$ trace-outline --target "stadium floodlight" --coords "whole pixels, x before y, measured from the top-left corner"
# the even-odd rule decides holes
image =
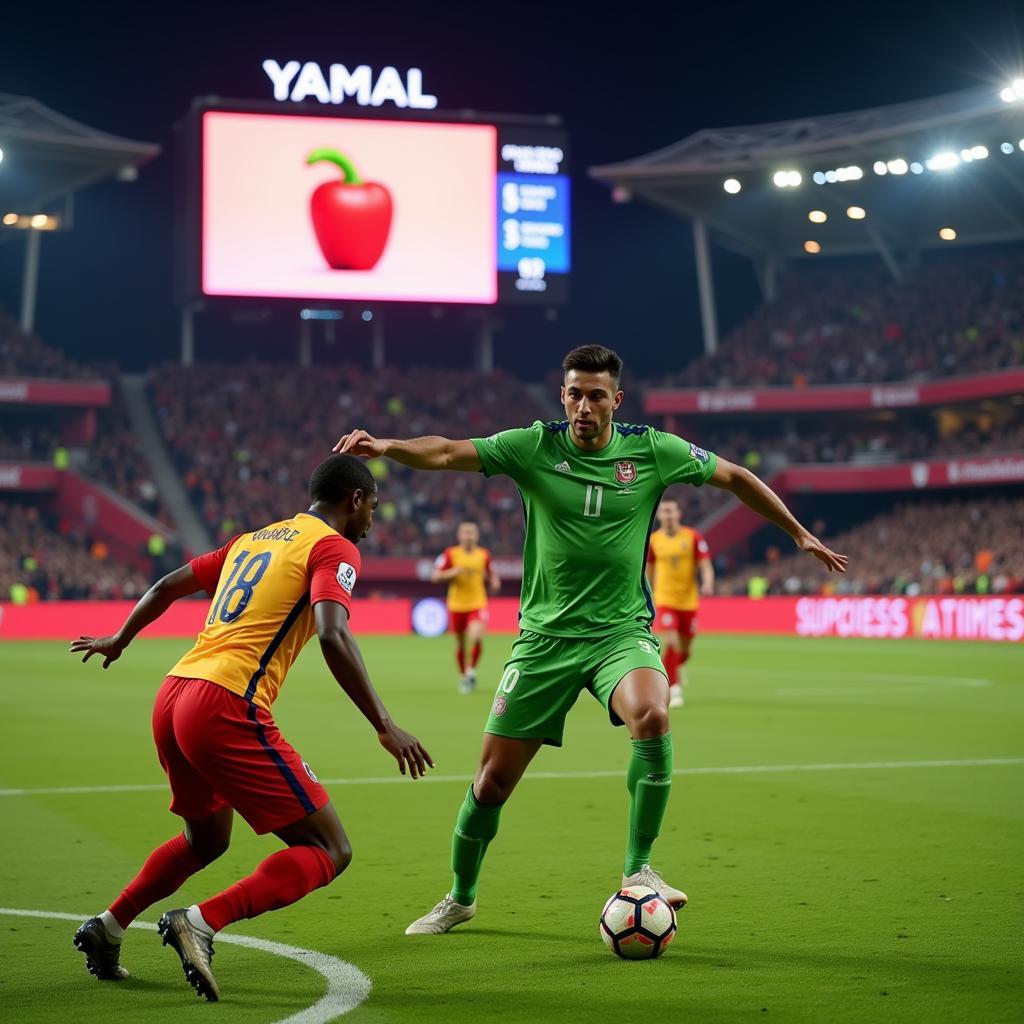
[[[817,171],[813,173],[812,178],[815,184],[821,185],[826,183],[827,179],[826,173],[821,171]]]
[[[943,151],[935,155],[926,161],[926,165],[929,170],[936,171],[952,169],[958,165],[960,161],[959,157],[955,152],[949,151]]]
[[[878,175],[883,176],[888,173],[888,167],[884,161],[879,160],[874,162],[873,167],[874,172]]]
[[[847,180],[859,180],[863,178],[863,172],[862,168],[856,165],[851,165],[845,168]]]
[[[373,321],[374,315],[372,311],[367,309],[362,311],[361,318],[366,323]]]
[[[1024,151],[1024,139],[1020,139],[1018,144],[1019,148],[1023,151]]]
[[[1006,85],[1000,92],[1000,97],[1003,102],[1008,103],[1014,102],[1017,97],[1012,87]]]
[[[848,218],[856,220],[862,220],[866,218],[866,212],[864,208],[857,206],[849,206],[846,211]]]
[[[838,180],[838,176],[836,170],[831,169],[826,172],[825,176],[827,183],[834,183]]]
[[[737,179],[733,178],[728,178],[723,183],[723,189],[730,194],[738,194],[742,188],[741,182]]]
[[[939,230],[939,236],[942,240],[949,241],[955,240],[957,237],[957,232],[951,227],[944,227]]]
[[[1021,99],[1024,98],[1024,78],[1018,77],[1011,82],[1011,87],[1017,99]]]
[[[3,218],[3,224],[7,226],[13,226],[17,224],[18,220],[18,215],[13,212],[6,213]]]
[[[923,173],[925,167],[919,162],[914,160],[909,166],[911,173],[919,175]]]
[[[989,149],[983,145],[974,145],[970,151],[974,160],[979,160],[986,159],[989,155]]]
[[[778,188],[793,187],[798,187],[802,182],[802,174],[796,170],[781,170],[774,173],[772,181]]]
[[[30,223],[33,228],[45,228],[48,223],[48,217],[44,214],[36,214],[31,217]]]
[[[0,148],[0,162],[2,162],[4,157],[4,153],[2,148]]]
[[[903,158],[899,158],[888,161],[887,166],[889,173],[896,175],[902,175],[907,173],[908,169],[908,164]]]
[[[827,214],[825,211],[817,210],[811,210],[808,214],[808,219],[814,223],[823,223],[827,221]]]
[[[808,240],[804,242],[803,249],[810,254],[817,254],[821,252],[821,244],[814,240]]]
[[[1004,142],[1000,144],[1000,149],[1002,153],[1008,155],[1013,153],[1014,147],[1012,143],[1008,142]]]

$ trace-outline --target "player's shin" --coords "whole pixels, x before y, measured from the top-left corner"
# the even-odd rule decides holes
[[[451,897],[461,906],[470,906],[475,901],[479,877],[487,847],[497,833],[502,805],[483,805],[477,802],[471,784],[458,816],[452,842],[451,864],[454,875]]]
[[[150,855],[137,875],[101,917],[112,938],[121,938],[113,922],[123,931],[137,916],[150,906],[177,891],[186,879],[203,868],[207,862],[197,855],[183,834],[156,848]]]
[[[681,663],[681,658],[680,653],[669,644],[665,644],[662,653],[662,660],[670,685],[675,685],[678,681],[677,676],[678,668]]]
[[[630,795],[629,828],[624,874],[631,875],[650,862],[653,845],[660,833],[671,790],[673,760],[672,739],[670,733],[657,738],[632,740],[632,755],[627,773],[627,785]]]
[[[198,905],[198,913],[214,933],[240,919],[251,918],[292,904],[316,889],[330,883],[337,873],[334,863],[325,851],[316,846],[293,846],[276,853],[264,860],[250,876],[241,880],[220,894]]]
[[[475,669],[478,664],[482,651],[482,641],[478,640],[473,645],[470,656],[470,668]]]

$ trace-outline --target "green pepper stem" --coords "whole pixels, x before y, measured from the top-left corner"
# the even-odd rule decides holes
[[[311,152],[306,159],[307,166],[317,162],[326,161],[333,163],[342,171],[343,181],[347,184],[357,185],[363,183],[351,160],[346,156],[334,149],[318,149]]]

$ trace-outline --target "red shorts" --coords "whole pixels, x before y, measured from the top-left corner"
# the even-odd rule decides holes
[[[671,630],[677,631],[681,637],[693,638],[698,631],[697,610],[682,610],[660,605],[656,611],[654,626],[656,632]]]
[[[160,763],[168,777],[172,793],[171,811],[188,820],[201,820],[228,805],[239,813],[257,834],[266,834],[293,823],[324,806],[330,798],[308,766],[281,736],[269,712],[211,681],[168,676],[157,693],[153,715],[153,730]]]
[[[460,612],[449,612],[449,630],[456,634],[462,634],[466,632],[470,623],[475,621],[479,621],[486,625],[489,619],[489,615],[487,607],[470,611]]]

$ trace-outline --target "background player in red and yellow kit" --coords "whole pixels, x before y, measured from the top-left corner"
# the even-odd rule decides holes
[[[489,550],[479,546],[479,530],[476,522],[464,521],[457,526],[457,545],[447,548],[435,561],[432,582],[448,582],[447,602],[450,628],[456,639],[456,658],[461,676],[460,693],[470,693],[475,689],[477,681],[476,669],[482,649],[482,641],[488,618],[487,606],[489,589],[492,593],[500,589],[500,579],[494,569]],[[467,665],[466,648],[467,637],[472,643]]]
[[[651,535],[648,553],[648,574],[652,577],[656,610],[654,625],[663,648],[662,658],[670,684],[670,707],[683,706],[683,687],[686,681],[685,663],[689,660],[691,644],[697,630],[697,614],[700,594],[709,595],[713,593],[714,571],[707,543],[697,531],[682,524],[680,506],[676,500],[668,498],[662,500],[657,509],[659,529]],[[698,572],[700,577],[699,592],[697,581]]]
[[[417,739],[394,724],[372,686],[348,624],[351,595],[362,565],[355,545],[368,533],[378,498],[373,476],[359,458],[333,455],[316,469],[310,482],[310,510],[235,538],[219,550],[199,557],[160,580],[145,594],[116,635],[98,638],[84,636],[70,645],[73,652],[102,656],[104,669],[118,658],[138,632],[179,599],[204,590],[213,598],[204,627],[191,651],[176,663],[157,694],[153,717],[154,739],[172,791],[171,811],[184,819],[184,832],[156,849],[108,910],[84,923],[75,934],[75,945],[86,955],[89,971],[105,981],[128,976],[118,959],[124,929],[146,908],[168,896],[228,848],[234,810],[259,834],[273,832],[287,846],[262,862],[253,874],[199,905],[164,913],[157,928],[179,955],[189,983],[211,1002],[220,997],[211,966],[213,935],[228,924],[288,905],[333,880],[349,864],[352,852],[338,816],[313,771],[276,729],[270,709],[296,656],[315,631],[330,672],[376,731],[381,745],[397,759],[400,771],[418,778],[433,761]]]

